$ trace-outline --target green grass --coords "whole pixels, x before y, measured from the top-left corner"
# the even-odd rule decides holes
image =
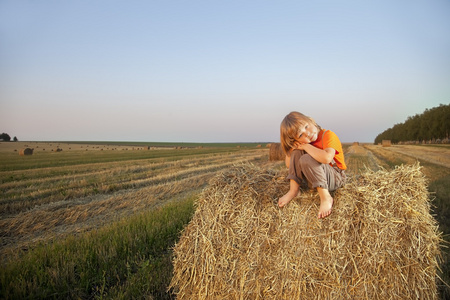
[[[181,201],[169,204],[155,210],[130,217],[107,227],[77,236],[71,236],[63,240],[40,246],[8,263],[0,269],[1,291],[0,299],[98,299],[102,298],[115,299],[128,299],[150,297],[157,299],[171,299],[172,295],[166,291],[172,275],[171,250],[182,229],[189,221],[194,211],[194,198],[190,197]]]
[[[445,283],[450,284],[450,248],[449,250],[450,243],[450,175],[431,181],[429,185],[429,190],[434,198],[432,203],[434,207],[433,210],[435,217],[439,224],[440,231],[443,232],[443,237],[445,241],[445,248],[443,248],[441,268],[442,270],[440,276]],[[438,284],[442,299],[450,299],[450,288],[442,284]]]

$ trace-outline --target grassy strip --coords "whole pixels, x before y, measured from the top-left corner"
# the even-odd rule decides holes
[[[450,251],[448,247],[450,244],[450,188],[449,184],[450,180],[450,175],[431,181],[429,185],[429,190],[434,198],[433,202],[434,208],[433,210],[440,229],[444,235],[443,237],[447,244],[442,249],[443,255],[442,259],[440,276],[442,280],[448,284],[450,284]],[[442,299],[450,299],[450,288],[442,283],[438,282],[439,291]]]
[[[0,270],[1,290],[0,298],[5,299],[47,299],[51,298],[82,299],[102,298],[104,296],[127,299],[133,298],[152,297],[159,299],[170,299],[171,295],[166,293],[166,289],[171,278],[172,266],[170,262],[171,249],[184,225],[188,223],[194,211],[194,196],[178,202],[168,204],[158,209],[130,217],[112,225],[76,237],[72,236],[64,240],[37,247],[28,253],[4,265]]]

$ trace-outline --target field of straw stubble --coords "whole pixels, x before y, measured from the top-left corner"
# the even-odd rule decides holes
[[[29,156],[20,156],[14,151],[1,151],[0,180],[0,188],[2,195],[0,201],[0,256],[5,258],[19,250],[25,250],[37,242],[44,241],[97,228],[130,215],[154,208],[169,200],[180,199],[190,194],[198,192],[217,172],[234,164],[259,161],[266,155],[266,151],[258,149],[218,148],[179,149],[163,148],[156,150],[146,150],[124,146],[114,147],[110,150],[94,151],[100,147],[94,145],[73,145],[60,152],[42,150]],[[39,149],[45,149],[45,145],[37,145]],[[2,142],[1,146],[12,147]],[[88,152],[84,149],[95,149]]]
[[[40,249],[73,239],[93,239],[93,248],[98,243],[103,229],[107,231],[118,224],[126,227],[136,215],[158,211],[171,203],[180,206],[197,197],[200,192],[217,173],[233,166],[249,162],[260,167],[278,170],[282,169],[282,162],[268,161],[268,148],[252,146],[244,147],[199,147],[186,149],[160,148],[149,150],[145,147],[67,144],[63,146],[37,143],[29,146],[36,149],[32,156],[21,156],[10,147],[24,147],[26,144],[0,143],[0,239],[0,253],[5,269],[1,275],[4,297],[15,298],[14,285],[28,293],[38,298],[44,298],[63,293],[68,298],[88,298],[105,297],[113,298],[140,297],[170,299],[175,297],[166,290],[171,278],[171,267],[166,270],[160,266],[159,272],[151,270],[153,262],[141,247],[128,261],[115,261],[116,269],[123,263],[123,273],[116,274],[116,279],[110,277],[105,270],[96,270],[100,273],[97,281],[88,278],[83,287],[71,286],[67,283],[60,283],[61,287],[41,287],[28,281],[42,280],[39,276],[30,274],[21,278],[21,284],[10,281],[14,272],[25,272],[26,264],[14,271],[14,265],[37,253]],[[448,147],[429,147],[415,146],[410,149],[405,146],[384,147],[369,145],[345,145],[346,157],[350,175],[357,176],[369,169],[377,171],[381,168],[389,169],[400,164],[414,164],[418,159],[421,163],[423,172],[429,181],[436,208],[434,212],[443,232],[449,234],[448,215],[449,210],[448,187],[450,169],[447,161],[450,153]],[[444,253],[442,278],[448,282],[448,256]],[[164,256],[163,261],[170,260],[171,244],[159,251]],[[148,278],[146,282],[134,282],[137,273],[142,278]],[[32,264],[44,261],[37,255]],[[84,271],[71,268],[73,273]],[[82,275],[72,274],[75,280]],[[64,151],[53,151],[60,146]],[[446,293],[445,283],[440,288]],[[153,285],[147,281],[160,282]],[[56,268],[51,272],[62,272]],[[145,277],[139,272],[147,272]],[[139,239],[138,233],[132,233]],[[51,281],[45,284],[52,285]]]

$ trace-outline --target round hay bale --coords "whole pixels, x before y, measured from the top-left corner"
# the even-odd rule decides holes
[[[273,143],[270,145],[269,154],[269,160],[272,161],[276,161],[285,160],[285,155],[280,143]]]
[[[284,175],[250,165],[245,165],[228,170],[213,178],[196,203],[197,207],[191,222],[187,225],[174,249],[174,274],[170,286],[179,299],[426,299],[437,299],[436,278],[437,258],[440,254],[439,246],[441,239],[436,222],[430,214],[430,205],[425,180],[419,166],[401,166],[390,172],[383,170],[364,174],[357,180],[352,180],[334,194],[335,203],[332,214],[325,219],[316,219],[320,199],[315,191],[305,191],[281,210],[277,205],[277,199],[289,189]]]
[[[31,155],[33,154],[34,148],[25,148],[23,150],[22,148],[19,152],[19,155],[23,156],[26,155]]]

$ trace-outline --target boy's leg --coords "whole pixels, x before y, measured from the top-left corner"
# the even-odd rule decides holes
[[[326,189],[330,191],[333,191],[341,187],[345,184],[346,179],[344,174],[339,172],[333,167],[327,164],[322,164],[318,162],[313,158],[309,155],[304,155],[300,160],[302,171],[305,177],[312,186],[314,188],[321,187]]]
[[[298,195],[300,186],[305,183],[301,170],[299,162],[301,156],[306,152],[299,150],[295,150],[291,152],[290,157],[286,156],[285,163],[289,170],[288,175],[286,179],[288,179],[290,183],[290,191],[280,198],[278,202],[279,207],[282,207],[289,203],[294,197]]]
[[[305,155],[305,151],[301,150],[293,150],[291,153],[290,157],[287,157],[285,162],[287,167],[288,167],[288,175],[285,179],[291,180],[291,179],[296,181],[300,187],[305,188],[307,188],[307,183],[303,175],[300,161],[301,157]]]
[[[320,163],[313,158],[309,155],[303,155],[300,160],[302,171],[306,178],[311,184],[313,188],[317,188],[320,198],[321,202],[318,215],[319,218],[323,218],[330,215],[333,204],[333,199],[328,191],[338,189],[340,182],[336,179],[340,179],[340,175],[334,168],[329,165]]]

